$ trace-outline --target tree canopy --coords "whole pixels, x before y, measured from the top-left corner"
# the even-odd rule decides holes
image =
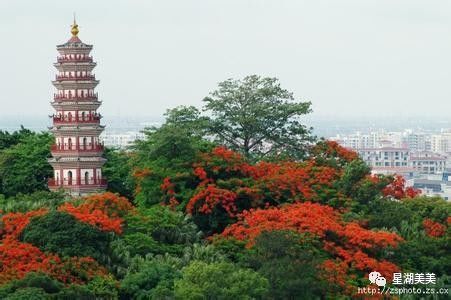
[[[31,133],[27,130],[23,129],[18,133],[13,133],[12,135],[4,134],[6,136],[10,136],[9,147],[0,150],[0,193],[9,196],[14,196],[19,193],[30,193],[41,190],[47,190],[47,179],[52,175],[52,169],[47,160],[50,155],[50,146],[54,138],[49,133]]]
[[[302,117],[311,111],[311,103],[295,100],[293,93],[281,87],[278,79],[251,75],[239,80],[230,79],[220,83],[218,89],[212,92],[204,100],[205,104],[204,109],[210,117],[210,130],[218,142],[241,153],[248,158],[261,158],[273,155],[300,158],[304,157],[306,153],[306,147],[312,139],[310,129],[302,123]]]

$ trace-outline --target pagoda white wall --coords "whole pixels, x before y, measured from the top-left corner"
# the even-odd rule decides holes
[[[67,180],[68,180],[69,176],[68,175],[69,171],[72,171],[72,181],[75,182],[76,182],[77,178],[77,174],[76,169],[64,169],[63,171],[64,179]]]
[[[68,137],[62,137],[61,140],[61,144],[67,144],[69,143],[69,139],[71,139],[72,143],[72,145],[76,146],[74,145],[76,145],[76,137],[74,136],[70,136]]]
[[[75,136],[66,136],[64,137],[58,137],[54,140],[56,140],[56,144],[64,145],[68,145],[69,143],[69,139],[71,139],[73,147],[74,146],[76,145],[77,137]],[[99,144],[100,144],[100,138],[95,136],[94,137],[90,136],[80,136],[78,137],[79,145],[83,145],[83,138],[86,138],[87,142],[87,145],[90,145],[93,141],[94,145]]]
[[[89,71],[62,71],[58,73],[60,74],[58,75],[65,76],[71,76],[75,77],[76,76],[80,76],[91,75],[91,72]]]
[[[66,89],[59,92],[60,95],[64,95],[67,97],[68,97],[70,93],[73,96],[77,95],[80,96],[83,94],[86,96],[87,95],[92,95],[94,94],[94,90],[92,89],[76,89],[78,90],[72,89]],[[67,75],[65,74],[60,74],[63,75]],[[90,75],[89,73],[88,75]]]
[[[82,183],[84,183],[85,173],[88,172],[89,176],[89,180],[93,179],[94,177],[94,170],[92,169],[81,169],[81,173]]]
[[[69,116],[69,112],[71,114],[74,119],[76,116],[76,111],[72,110],[73,111],[57,111],[57,116],[61,115],[67,117]],[[80,118],[82,117],[82,113],[84,112],[86,117],[91,113],[92,116],[93,114],[94,116],[95,112],[93,109],[92,111],[86,110],[77,111]]]
[[[94,177],[94,169],[90,168],[86,168],[88,169],[80,169],[80,172],[81,184],[84,184],[85,177],[85,173],[88,172],[88,178],[91,183]],[[68,180],[69,176],[68,175],[69,171],[72,171],[72,181],[74,185],[77,181],[77,169],[64,169],[63,172],[63,178],[64,180]],[[60,170],[54,170],[54,177],[59,183],[61,179],[60,173]],[[101,169],[97,169],[96,173],[97,175],[96,179],[101,179],[102,177]]]

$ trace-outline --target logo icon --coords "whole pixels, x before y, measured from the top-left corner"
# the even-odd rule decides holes
[[[369,278],[370,282],[379,286],[380,287],[385,287],[386,283],[386,279],[381,275],[382,274],[376,271],[374,271],[369,274]]]

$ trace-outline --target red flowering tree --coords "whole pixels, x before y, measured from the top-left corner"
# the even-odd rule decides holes
[[[32,244],[20,241],[22,233],[27,230],[32,218],[39,218],[50,215],[46,209],[42,209],[23,213],[10,213],[0,216],[0,285],[4,284],[16,279],[20,279],[30,272],[42,272],[66,284],[83,284],[97,276],[106,276],[109,272],[91,257],[61,257],[56,254],[42,251]],[[104,193],[83,198],[78,205],[68,202],[60,206],[58,210],[71,214],[80,221],[99,228],[104,231],[112,231],[120,234],[122,229],[123,219],[128,213],[134,213],[134,209],[127,199],[111,193]]]
[[[309,202],[284,205],[279,208],[258,209],[243,212],[238,222],[227,227],[222,234],[223,237],[246,241],[248,247],[252,247],[256,239],[262,232],[278,230],[292,230],[299,233],[310,233],[321,240],[324,248],[331,256],[330,260],[325,261],[323,265],[326,271],[326,275],[342,284],[344,290],[353,274],[362,278],[369,272],[377,270],[389,279],[394,272],[399,271],[398,267],[384,258],[382,250],[388,248],[396,248],[403,239],[396,234],[384,231],[373,231],[363,228],[356,223],[343,221],[340,214],[331,207]]]
[[[412,187],[406,187],[405,185],[406,181],[405,180],[402,176],[398,175],[393,178],[392,182],[383,189],[383,194],[388,197],[392,197],[396,199],[413,198],[421,194],[421,191]]]
[[[445,235],[447,229],[447,225],[442,224],[434,221],[430,219],[424,219],[422,223],[424,229],[427,235],[430,237],[436,238],[441,237]]]
[[[326,141],[321,141],[314,145],[310,150],[311,154],[311,159],[315,160],[318,164],[323,165],[328,165],[337,168],[343,167],[343,166],[352,161],[358,159],[358,155],[356,152],[343,147],[334,141],[324,140]]]
[[[108,273],[106,269],[98,264],[95,260],[89,257],[83,257],[61,258],[57,255],[43,252],[38,248],[30,244],[12,240],[0,244],[0,285],[4,284],[12,280],[20,279],[30,272],[42,272],[64,283],[69,284],[73,283],[80,284],[87,282],[96,276],[106,276]]]
[[[163,182],[160,187],[163,194],[162,202],[174,208],[180,207],[193,216],[198,226],[207,233],[220,232],[228,225],[236,221],[236,215],[244,210],[274,206],[285,203],[304,202],[308,201],[330,205],[342,211],[348,211],[357,207],[355,203],[366,205],[384,192],[387,196],[392,194],[415,197],[417,191],[405,187],[398,177],[391,185],[385,187],[389,181],[384,176],[370,176],[370,170],[363,161],[359,160],[357,154],[340,146],[335,142],[323,141],[312,147],[310,159],[302,162],[290,161],[268,162],[263,161],[253,164],[248,161],[240,154],[224,147],[216,147],[212,151],[200,154],[198,160],[194,163],[190,172],[164,178]]]
[[[236,221],[236,214],[248,209],[275,206],[286,203],[310,201],[332,205],[342,209],[351,207],[351,199],[344,188],[340,184],[340,180],[345,174],[343,167],[348,163],[355,161],[357,157],[355,153],[347,150],[333,142],[323,142],[314,147],[312,158],[303,162],[287,161],[250,163],[238,153],[223,147],[216,147],[210,152],[200,154],[198,161],[193,164],[190,174],[180,174],[170,177],[166,177],[160,187],[163,194],[163,203],[174,208],[179,205],[192,215],[199,227],[208,233],[222,231],[227,225]],[[364,173],[359,180],[364,180],[367,173]],[[321,156],[321,150],[327,151],[325,155]],[[326,163],[327,160],[333,160],[334,164]]]
[[[122,231],[123,216],[133,211],[133,207],[125,197],[121,197],[115,194],[107,192],[102,194],[93,195],[85,198],[81,204],[77,206],[69,202],[66,203],[59,207],[59,211],[67,212],[72,215],[80,221],[95,226],[104,231],[111,231],[120,234]]]

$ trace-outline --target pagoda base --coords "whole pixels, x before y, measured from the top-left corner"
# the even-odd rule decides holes
[[[62,185],[60,184],[56,184],[53,180],[49,180],[48,188],[52,191],[58,191],[62,190],[71,195],[72,196],[85,196],[91,194],[101,193],[106,191],[107,185],[105,180],[99,180],[102,181],[96,184],[92,184],[82,185],[84,184],[76,185],[78,184],[70,185],[66,184]]]

